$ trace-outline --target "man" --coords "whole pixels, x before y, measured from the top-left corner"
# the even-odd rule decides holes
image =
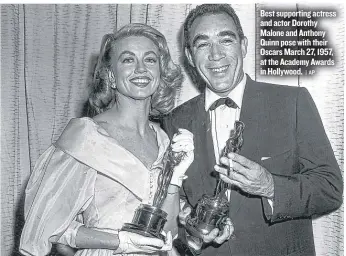
[[[233,235],[228,241],[226,236],[220,241],[219,234],[217,243],[205,244],[201,255],[254,255],[258,256],[301,255],[315,255],[311,217],[329,213],[341,206],[343,185],[340,171],[313,100],[305,88],[284,86],[256,82],[243,73],[243,61],[247,52],[247,39],[244,35],[239,19],[230,5],[201,5],[190,12],[184,24],[185,54],[190,65],[192,74],[197,74],[205,89],[202,94],[179,106],[163,120],[163,126],[171,137],[175,131],[175,127],[182,127],[194,133],[195,149],[195,160],[187,172],[188,179],[184,181],[182,193],[185,201],[194,207],[203,194],[213,194],[217,180],[211,174],[216,164],[215,170],[220,173],[222,179],[233,186],[230,192],[230,218],[234,227]],[[220,154],[236,120],[242,121],[245,125],[243,146],[239,154],[232,153],[220,159]],[[220,104],[219,98],[230,98],[231,100],[222,99]],[[204,241],[210,242],[210,237]]]

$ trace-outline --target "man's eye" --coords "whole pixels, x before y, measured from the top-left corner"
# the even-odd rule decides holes
[[[224,39],[220,42],[223,44],[224,44],[228,45],[233,43],[235,41],[232,39]]]
[[[197,43],[197,48],[203,48],[208,46],[208,43],[199,43],[198,45]]]
[[[147,58],[144,60],[148,63],[152,63],[152,64],[157,62],[157,59],[155,58]]]
[[[133,63],[134,62],[134,58],[130,57],[126,57],[128,58],[124,58],[122,62],[123,63]]]

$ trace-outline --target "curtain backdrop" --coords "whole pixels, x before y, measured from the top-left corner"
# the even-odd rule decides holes
[[[23,221],[23,192],[28,178],[38,158],[50,144],[56,140],[70,118],[82,116],[83,107],[88,95],[90,79],[103,35],[116,30],[128,23],[140,22],[148,24],[159,30],[166,36],[173,59],[178,63],[183,63],[180,39],[182,24],[189,11],[195,5],[187,4],[167,5],[161,4],[67,5],[1,5],[1,218],[1,255],[18,255],[17,249]],[[259,32],[258,21],[259,9],[265,6],[252,4],[244,5],[233,5],[239,16],[245,33],[249,41],[248,54],[245,61],[245,71],[255,80],[307,87],[315,100],[339,164],[343,171],[344,95],[344,40],[345,30],[343,5],[334,5],[339,17],[331,20],[321,19],[321,26],[326,29],[338,60],[334,68],[320,68],[314,77],[292,77],[288,79],[259,76],[258,43]],[[343,208],[327,216],[314,220],[314,232],[317,255],[343,255]],[[199,93],[185,74],[185,81],[176,101],[177,106]],[[306,10],[310,5],[287,5],[293,8]],[[274,7],[266,4],[267,8]]]

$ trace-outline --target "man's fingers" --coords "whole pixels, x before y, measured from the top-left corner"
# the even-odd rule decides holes
[[[229,233],[229,226],[225,226],[221,232],[220,231],[220,236],[217,236],[214,240],[215,243],[222,244],[228,239],[230,231]]]
[[[241,183],[247,183],[248,181],[245,175],[242,174],[244,173],[240,173],[234,170],[228,170],[228,169],[215,165],[217,166],[214,166],[215,171],[219,172],[220,174],[221,179],[228,183],[234,184],[233,183],[233,181]]]
[[[233,184],[234,181],[230,179],[230,178],[223,174],[220,174],[220,176],[221,180],[222,180],[227,183],[232,184]]]
[[[214,241],[215,242],[219,244],[221,244],[230,239],[231,236],[234,230],[234,228],[232,223],[228,217],[225,224],[225,225],[222,231],[220,236],[216,237]]]
[[[209,243],[213,241],[218,235],[219,234],[219,230],[218,228],[214,228],[211,232],[206,235],[203,236],[203,239],[204,243]]]
[[[232,173],[232,171],[242,175],[246,177],[248,176],[250,169],[235,161],[233,161],[227,158],[227,157],[223,157],[220,159],[220,163],[227,166],[231,166],[228,169],[220,166],[218,166],[225,169],[223,170],[220,169],[220,172],[228,176],[230,176],[231,175],[227,175]],[[217,171],[219,170],[214,169]],[[229,173],[228,171],[229,169]]]
[[[234,185],[242,189],[243,189],[243,183],[240,182],[236,180],[231,179],[228,177],[222,174],[220,174],[220,178],[225,182],[229,184]],[[241,175],[238,176],[242,177]]]
[[[227,157],[221,157],[220,159],[220,163],[223,165],[228,167],[229,168],[233,168],[233,161]]]
[[[228,176],[229,168],[227,168],[217,165],[214,166],[215,171],[217,171],[217,172],[226,176]],[[230,171],[232,171],[231,169]]]
[[[203,241],[201,239],[193,237],[194,236],[188,236],[187,239],[188,246],[192,248],[197,251],[200,250],[203,244]]]
[[[249,169],[253,169],[258,164],[250,160],[245,157],[235,153],[229,153],[227,156],[227,157],[235,162],[239,163],[240,164]]]

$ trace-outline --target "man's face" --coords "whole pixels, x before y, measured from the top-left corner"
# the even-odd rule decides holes
[[[243,75],[243,59],[246,55],[247,49],[247,39],[245,38],[241,40],[237,32],[233,19],[227,13],[220,13],[197,17],[192,24],[190,31],[190,37],[191,53],[188,49],[184,49],[190,64],[196,68],[199,74],[207,84],[207,85],[211,90],[220,95],[227,95],[240,81]]]

